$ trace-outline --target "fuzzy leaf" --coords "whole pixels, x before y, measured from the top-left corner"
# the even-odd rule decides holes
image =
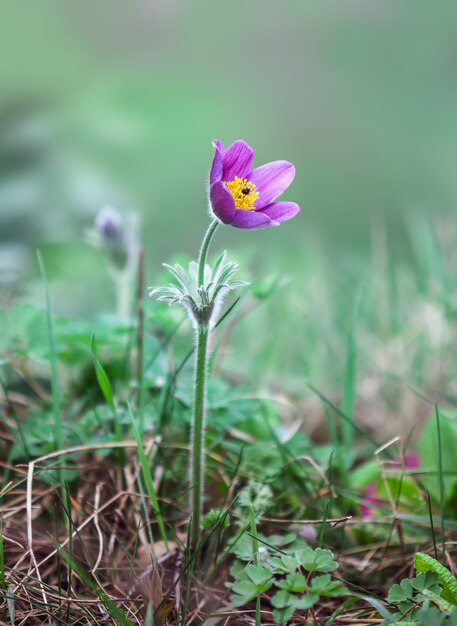
[[[438,582],[443,587],[442,598],[453,605],[457,605],[457,579],[452,575],[450,571],[431,556],[419,552],[415,554],[414,565],[416,572],[435,572],[438,576]]]
[[[420,621],[419,623],[424,626],[440,626],[445,623],[446,615],[441,612],[435,606],[430,608],[424,608],[419,611],[418,616]]]
[[[444,599],[438,594],[434,593],[429,590],[425,589],[422,594],[428,599],[439,607],[443,611],[449,614],[455,607],[455,605],[449,602]]]

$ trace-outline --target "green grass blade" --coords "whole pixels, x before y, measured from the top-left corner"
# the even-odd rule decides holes
[[[168,549],[168,544],[166,532],[157,496],[152,479],[148,460],[144,451],[140,433],[135,419],[132,412],[130,405],[127,403],[128,408],[132,424],[134,434],[137,444],[137,449],[144,482],[158,525],[160,534],[167,551]]]
[[[343,395],[342,410],[345,415],[353,421],[354,416],[354,410],[356,391],[356,351],[354,333],[355,322],[352,322],[347,337],[346,358],[343,387]],[[342,424],[342,439],[344,449],[349,452],[353,442],[354,429],[350,421],[344,420]]]
[[[105,400],[112,410],[115,410],[112,387],[108,376],[105,370],[102,365],[98,359],[97,354],[97,349],[96,340],[93,332],[90,341],[90,346],[93,357],[97,381],[101,390]]]
[[[434,551],[435,558],[437,561],[438,557],[436,539],[434,526],[433,517],[431,503],[430,494],[431,493],[427,492],[427,502],[429,515],[430,523],[430,527],[432,532],[432,536]]]
[[[4,553],[3,530],[3,514],[0,517],[0,586],[3,592],[7,591],[6,590],[6,583],[4,562]]]
[[[445,548],[445,535],[444,512],[444,486],[443,469],[442,448],[441,433],[440,420],[440,416],[439,412],[438,405],[435,405],[438,445],[439,470],[440,486],[440,507],[441,529],[442,553],[442,558],[443,564],[444,566],[446,561]]]
[[[257,537],[257,533],[255,516],[254,509],[251,503],[250,510],[250,527],[252,543],[252,548],[254,556],[255,565],[259,565],[259,554]]]
[[[361,600],[357,597],[352,597],[342,603],[340,607],[339,606],[325,623],[325,626],[332,626],[336,619],[341,615],[353,604]]]
[[[44,289],[46,308],[46,317],[50,355],[51,381],[52,405],[54,418],[55,438],[54,442],[56,450],[62,450],[64,446],[63,437],[63,429],[62,424],[60,396],[57,373],[57,362],[53,324],[52,320],[50,300],[46,272],[41,252],[37,250],[37,257],[39,266]]]
[[[352,418],[348,416],[341,410],[331,401],[325,396],[313,385],[307,381],[305,381],[305,385],[312,391],[330,408],[344,421],[349,423],[352,429],[357,432],[375,446],[379,447],[379,442],[373,437],[364,429],[357,424]],[[388,449],[386,452],[387,455],[392,456]]]
[[[122,428],[119,419],[118,413],[114,399],[113,389],[109,378],[103,366],[99,360],[97,354],[97,346],[94,333],[91,334],[90,347],[92,353],[96,377],[100,389],[106,402],[110,408],[112,412],[114,427],[114,437],[117,442],[122,442]],[[119,448],[118,453],[119,464],[122,468],[125,464],[125,451]]]
[[[251,503],[250,510],[250,525],[252,544],[252,549],[254,556],[254,561],[255,565],[260,565],[260,560],[257,537],[257,532],[255,516],[254,509]],[[260,602],[260,595],[258,595],[256,599],[256,605],[255,626],[261,626],[261,616],[260,611],[261,607]]]
[[[115,602],[111,600],[104,590],[93,582],[74,561],[68,553],[63,550],[59,550],[59,554],[67,564],[77,575],[87,588],[96,594],[107,610],[111,618],[122,626],[133,626],[133,624],[119,608]]]

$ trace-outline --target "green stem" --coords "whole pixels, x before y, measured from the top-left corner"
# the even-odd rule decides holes
[[[191,468],[192,480],[192,517],[191,546],[194,551],[199,541],[200,535],[202,504],[202,500],[204,477],[204,431],[207,359],[207,351],[209,331],[206,325],[201,324],[197,330],[197,349],[195,371],[194,404],[194,411],[191,450],[192,450]]]
[[[126,321],[130,319],[131,311],[131,291],[132,277],[131,272],[126,269],[119,271],[116,277],[116,310],[117,314],[121,320]]]
[[[204,237],[200,251],[198,263],[198,287],[203,286],[204,280],[204,273],[207,255],[210,243],[213,236],[219,224],[219,220],[214,219],[211,223]]]
[[[200,322],[196,331],[196,344],[197,342],[194,383],[194,407],[191,448],[192,454],[191,462],[192,508],[191,547],[194,551],[199,543],[201,525],[202,499],[204,488],[204,438],[207,360],[209,329],[206,323]],[[215,219],[211,223],[204,237],[200,251],[198,263],[198,286],[202,287],[204,283],[204,274],[207,255],[211,240],[220,222]]]

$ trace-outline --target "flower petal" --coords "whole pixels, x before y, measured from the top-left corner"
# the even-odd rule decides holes
[[[293,164],[286,161],[281,160],[268,163],[255,169],[249,174],[248,179],[256,185],[259,194],[259,198],[256,202],[256,210],[264,208],[282,194],[288,188],[295,176],[295,168]]]
[[[234,220],[230,223],[237,228],[250,229],[263,228],[269,226],[275,226],[279,224],[269,218],[271,217],[261,212],[244,210],[236,210]]]
[[[237,176],[244,179],[251,170],[254,157],[254,151],[244,140],[237,140],[227,149],[223,157],[223,173],[222,177],[224,181],[232,181]]]
[[[300,212],[300,207],[296,203],[290,202],[273,202],[262,209],[260,212],[267,215],[274,221],[279,223],[288,220],[292,218]]]
[[[225,224],[232,224],[236,212],[234,199],[224,183],[221,181],[217,181],[210,187],[210,200],[213,213]]]
[[[225,153],[225,148],[223,144],[218,140],[214,140],[212,143],[216,150],[214,156],[210,174],[210,187],[217,181],[222,179],[223,165],[223,157]]]

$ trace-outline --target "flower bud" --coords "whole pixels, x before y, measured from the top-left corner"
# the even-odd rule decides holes
[[[113,208],[107,206],[100,211],[96,217],[95,222],[95,229],[101,243],[107,252],[112,263],[119,269],[123,269],[126,265],[129,257],[128,242],[128,237],[126,233],[126,228],[122,216]]]

